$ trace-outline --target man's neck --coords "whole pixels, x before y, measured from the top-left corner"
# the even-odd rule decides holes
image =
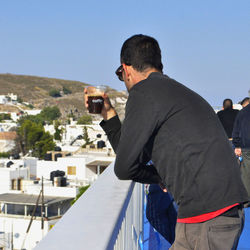
[[[154,68],[151,68],[142,72],[137,72],[136,77],[137,83],[148,78],[149,75],[154,72],[158,72],[161,73],[161,72]]]

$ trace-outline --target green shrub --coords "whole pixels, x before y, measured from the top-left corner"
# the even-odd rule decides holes
[[[77,124],[81,124],[85,125],[92,124],[92,117],[89,115],[85,115],[81,116],[77,121]]]
[[[53,89],[49,91],[49,95],[56,98],[59,97],[61,97],[60,90],[54,89]]]
[[[0,152],[0,158],[9,158],[10,154],[9,152]]]
[[[71,203],[72,206],[81,196],[90,186],[91,185],[86,185],[88,186],[83,186],[79,188],[79,192],[76,197]]]
[[[72,92],[72,91],[66,87],[64,85],[63,87],[63,92],[65,95],[73,93]]]

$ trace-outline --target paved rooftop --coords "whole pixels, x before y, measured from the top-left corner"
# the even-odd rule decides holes
[[[37,202],[38,195],[21,194],[3,193],[5,194],[0,194],[0,202],[3,203],[13,204],[28,205],[36,205],[36,200]],[[72,200],[72,198],[66,197],[47,196],[44,196],[44,205],[49,205],[55,203],[61,202],[69,200]],[[41,196],[39,200],[39,205],[41,205]]]

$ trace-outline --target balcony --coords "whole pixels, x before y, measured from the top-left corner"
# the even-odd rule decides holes
[[[78,250],[102,250],[106,249],[125,250],[153,250],[168,249],[170,245],[156,232],[153,229],[147,221],[144,212],[145,204],[144,185],[130,181],[121,181],[116,178],[113,169],[114,167],[113,162],[101,175],[99,178],[73,206],[68,211],[61,219],[36,247],[35,250],[67,250],[71,249]],[[242,235],[238,249],[250,249],[250,242],[249,238],[250,228],[250,207],[246,210],[246,219],[245,228]]]

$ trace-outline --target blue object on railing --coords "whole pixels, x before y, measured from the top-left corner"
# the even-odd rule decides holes
[[[141,232],[139,236],[139,246],[141,250],[144,250],[143,237],[142,238],[143,232]]]

